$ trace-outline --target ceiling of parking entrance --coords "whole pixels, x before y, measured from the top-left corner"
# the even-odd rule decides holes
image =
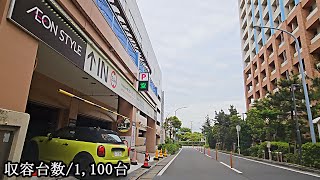
[[[69,61],[65,58],[49,47],[44,44],[39,42],[38,55],[37,53],[38,60],[37,64],[36,71],[49,77],[78,91],[86,95],[81,97],[84,98],[91,97],[99,101],[104,103],[113,108],[116,109],[118,108],[118,96],[99,82],[93,78],[85,72],[74,65]]]

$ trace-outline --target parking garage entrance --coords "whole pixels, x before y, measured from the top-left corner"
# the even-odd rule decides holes
[[[82,115],[78,115],[76,123],[76,126],[85,127],[99,127],[103,129],[112,130],[112,122],[111,122],[104,120],[88,116]]]
[[[26,146],[34,136],[45,136],[49,133],[52,133],[58,126],[59,109],[39,104],[31,102],[28,102],[27,105],[26,109],[26,113],[30,114],[30,119],[24,145],[24,150],[22,154],[22,158],[20,159],[24,160],[27,159],[28,154],[27,156],[25,149]]]

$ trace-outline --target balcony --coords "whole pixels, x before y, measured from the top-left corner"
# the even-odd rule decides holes
[[[302,76],[300,72],[299,73],[298,78],[301,79],[302,79]],[[307,72],[305,70],[304,73],[305,77],[307,74]]]
[[[269,56],[270,59],[274,54],[274,52],[272,52]]]
[[[273,92],[274,93],[278,92],[279,90],[279,88],[278,87],[274,89]]]
[[[271,72],[271,76],[272,75],[276,73],[276,69],[275,69]]]
[[[249,40],[246,40],[243,46],[245,51],[248,51],[249,49]],[[247,47],[248,47],[248,48],[247,49]]]
[[[246,10],[246,8],[242,8],[241,11],[240,16],[241,14],[241,18],[243,18],[245,15],[244,14]]]
[[[265,8],[263,12],[263,17],[270,15],[268,13],[268,8]]]
[[[259,85],[259,83],[257,83],[256,86],[257,88]]]
[[[315,15],[318,10],[317,6],[314,10],[313,8],[313,11],[308,15],[306,19],[308,20],[311,19],[312,16]]]
[[[298,56],[298,52],[297,51],[294,53],[294,57],[297,57]],[[300,50],[300,53],[302,53],[302,47]]]
[[[254,14],[255,18],[260,17],[258,16],[259,8],[255,8]],[[260,20],[260,19],[259,18],[259,20]]]
[[[279,7],[278,6],[276,10],[275,11],[273,19],[274,17],[274,21],[280,13],[281,11]]]
[[[261,65],[262,67],[264,65],[266,61],[263,61]]]
[[[248,91],[248,93],[251,93],[253,90],[253,88],[250,88]]]
[[[251,78],[252,76],[250,73],[247,77],[247,80]]]
[[[264,77],[262,81],[263,81],[263,82],[267,80],[267,77]]]
[[[289,12],[287,17],[289,17],[294,11],[296,7],[297,6],[292,6],[294,7],[289,6]]]
[[[244,29],[244,26],[246,22],[246,19],[242,19],[241,28]]]
[[[299,27],[296,27],[292,32],[292,34],[295,34],[299,29]]]
[[[279,45],[279,49],[280,48],[285,44],[283,40]]]
[[[311,44],[312,44],[316,42],[320,37],[320,33],[318,33],[313,39],[312,37]]]
[[[285,61],[281,64],[281,67],[283,67],[289,62],[287,60]]]
[[[244,59],[246,60],[250,54],[250,51],[247,51],[245,54]]]

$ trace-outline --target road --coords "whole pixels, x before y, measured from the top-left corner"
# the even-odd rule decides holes
[[[218,154],[218,162],[213,158],[211,158],[192,148],[183,148],[180,153],[168,168],[164,172],[161,176],[159,176],[161,173],[153,179],[160,180],[173,180],[171,179],[180,180],[194,180],[199,179],[204,180],[208,179],[227,180],[303,180],[319,180],[320,176],[315,175],[315,176],[310,175],[299,172],[295,172],[294,170],[282,169],[278,167],[275,167],[266,163],[264,164],[257,162],[249,160],[236,157],[233,158],[234,170],[227,166],[230,162],[229,156],[221,153]],[[211,151],[211,155],[215,156],[214,151]]]

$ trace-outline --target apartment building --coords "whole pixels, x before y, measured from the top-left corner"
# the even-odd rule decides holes
[[[299,66],[294,39],[287,34],[276,30],[261,28],[253,28],[254,25],[261,26],[274,27],[286,30],[294,34],[298,39],[304,68],[306,76],[311,77],[318,76],[318,69],[320,61],[320,23],[319,19],[320,15],[320,0],[239,0],[239,10],[242,52],[246,105],[249,110],[254,100],[265,97],[268,92],[275,92],[278,90],[276,84],[282,78],[286,78],[288,73],[299,74]],[[308,85],[311,83],[307,81]]]

